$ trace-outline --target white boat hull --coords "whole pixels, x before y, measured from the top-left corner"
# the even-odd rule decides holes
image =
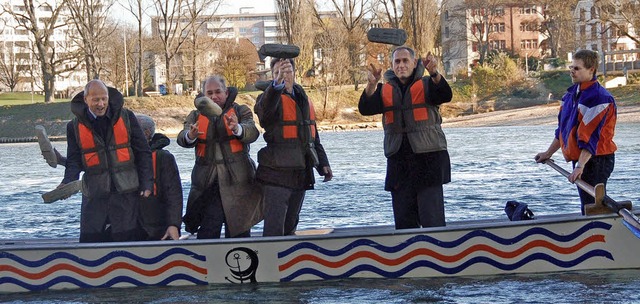
[[[327,234],[281,237],[255,237],[243,239],[196,240],[84,244],[69,239],[49,240],[0,240],[0,293],[25,292],[52,289],[102,288],[146,286],[201,285],[217,283],[281,282],[349,278],[395,278],[492,275],[501,274],[555,272],[583,270],[640,268],[640,260],[636,257],[640,249],[640,241],[622,223],[621,217],[610,215],[586,217],[579,215],[549,216],[530,221],[512,222],[500,219],[448,223],[446,227],[424,229],[396,230],[389,226],[375,227],[338,228]]]

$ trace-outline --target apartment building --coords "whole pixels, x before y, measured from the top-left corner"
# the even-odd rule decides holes
[[[628,66],[634,69],[640,69],[640,62],[636,63],[640,58],[640,52],[638,44],[630,38],[622,34],[620,29],[613,24],[622,25],[633,37],[638,35],[637,29],[634,29],[632,24],[626,22],[618,8],[612,6],[607,9],[605,21],[601,18],[602,13],[594,0],[581,0],[578,3],[574,12],[574,18],[576,25],[576,49],[588,49],[593,50],[605,55],[604,62],[610,63],[606,70],[616,70],[616,65],[620,71],[626,64],[614,64],[614,62],[629,62]]]
[[[209,16],[203,16],[200,22],[204,25],[199,28],[199,35],[204,35],[212,39],[225,40],[235,40],[238,44],[242,43],[245,44],[247,40],[251,42],[256,53],[259,48],[264,44],[269,43],[277,43],[282,40],[283,34],[279,31],[277,17],[277,13],[257,13],[253,7],[242,7],[237,14],[224,14]],[[153,76],[155,86],[161,85],[168,75],[164,65],[164,61],[156,59],[157,55],[146,53],[145,57],[154,59],[149,60],[148,73]],[[182,79],[189,83],[193,82],[190,73],[184,73],[181,71],[188,71],[193,69],[189,60],[183,60],[182,54],[178,54],[175,58],[172,70],[172,75],[180,74]],[[153,16],[151,22],[152,34],[155,38],[159,35],[158,31],[164,29],[163,20],[158,16]],[[204,57],[198,60],[201,62],[213,60],[218,56],[210,51],[202,54]],[[265,66],[261,64],[257,63],[256,68],[258,71],[265,70]],[[181,21],[182,25],[187,22]]]
[[[35,49],[32,36],[27,30],[19,26],[16,19],[5,13],[0,19],[0,59],[5,67],[12,69],[19,75],[19,82],[14,91],[26,91],[41,92],[43,87],[41,77],[40,66],[34,55]],[[58,19],[59,26],[55,30],[49,42],[56,47],[56,56],[62,58],[66,52],[73,52],[76,48],[70,38],[76,32],[71,24],[64,24],[63,20],[71,18],[69,9],[63,8]],[[55,88],[57,97],[66,97],[79,87],[83,87],[87,80],[85,69],[80,67],[73,71],[67,72],[56,76]],[[34,0],[35,15],[41,28],[49,21],[58,2],[54,0]],[[26,13],[26,8],[23,0],[9,0],[2,3],[16,13]],[[75,62],[68,62],[64,64],[71,67],[76,65]],[[3,88],[1,83],[0,88],[4,90],[9,88]]]
[[[448,75],[470,74],[472,66],[485,57],[488,52],[495,51],[502,51],[523,57],[540,57],[542,50],[541,45],[545,38],[537,29],[543,20],[542,13],[542,7],[532,4],[523,4],[516,2],[509,4],[502,4],[493,6],[469,7],[464,0],[451,0],[443,3],[443,12],[441,16],[444,70]]]

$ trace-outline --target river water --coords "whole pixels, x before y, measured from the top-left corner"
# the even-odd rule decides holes
[[[14,295],[0,295],[0,302],[43,303],[146,302],[155,303],[225,303],[408,303],[427,302],[454,303],[537,303],[546,302],[569,303],[640,302],[637,292],[640,288],[640,270],[618,270],[613,271],[579,272],[554,274],[425,279],[348,280],[275,284],[207,286],[68,291],[55,291]],[[553,126],[446,128],[452,164],[452,182],[444,187],[447,221],[505,217],[503,210],[506,200],[526,201],[536,215],[579,212],[579,202],[576,189],[563,177],[546,165],[534,164],[533,155],[547,148],[553,136]],[[319,180],[314,191],[309,191],[302,210],[299,228],[339,227],[393,224],[390,194],[383,190],[386,163],[382,149],[382,130],[352,132],[322,132],[321,138],[329,157],[334,174],[333,182],[323,183]],[[80,195],[50,204],[42,203],[41,194],[56,187],[65,173],[62,167],[50,168],[40,154],[37,143],[0,144],[0,239],[78,237]],[[640,167],[636,164],[640,156],[640,124],[619,124],[614,138],[618,146],[615,169],[608,185],[608,195],[619,201],[628,200],[640,205]],[[174,140],[168,149],[176,156],[186,197],[190,183],[190,171],[194,162],[193,150],[180,148]],[[264,143],[261,139],[251,147],[253,159]],[[67,143],[54,141],[54,146],[64,153]],[[558,152],[555,157],[566,169],[571,167],[560,160],[561,156]],[[259,223],[254,230],[262,230]]]

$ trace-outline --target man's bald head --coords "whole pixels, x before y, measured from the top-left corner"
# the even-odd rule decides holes
[[[84,89],[84,100],[88,107],[91,112],[98,117],[104,116],[107,113],[109,97],[107,87],[101,80],[95,79],[88,82]]]

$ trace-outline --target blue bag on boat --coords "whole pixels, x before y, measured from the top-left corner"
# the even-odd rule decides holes
[[[525,203],[514,201],[507,201],[505,208],[505,212],[510,220],[513,221],[526,220],[530,220],[534,218],[533,212],[529,209],[527,204]]]

